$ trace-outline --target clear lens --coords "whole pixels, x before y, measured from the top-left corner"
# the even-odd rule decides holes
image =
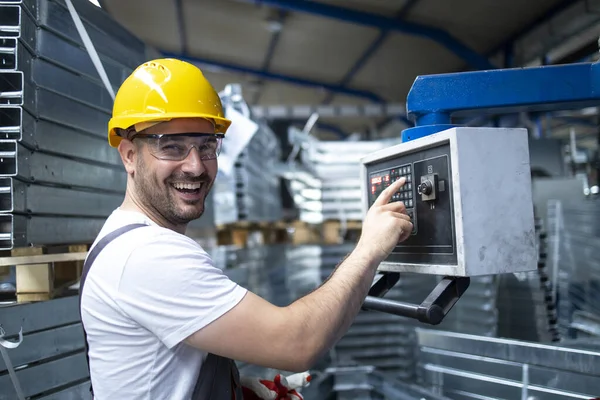
[[[159,159],[168,160],[181,161],[187,157],[192,148],[196,148],[201,159],[206,160],[216,159],[220,152],[222,144],[222,137],[206,134],[166,134],[164,135],[151,135],[145,136],[149,139],[148,143],[152,154]]]

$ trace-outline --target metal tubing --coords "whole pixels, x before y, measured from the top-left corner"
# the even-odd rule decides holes
[[[483,113],[500,113],[534,112],[564,110],[599,106],[600,102],[600,63],[583,63],[578,64],[484,71],[430,75],[417,77],[407,97],[407,112],[409,117],[416,120],[415,127],[404,130],[402,134],[403,141],[411,140],[447,129],[451,127],[451,117],[464,117]]]
[[[418,319],[418,310],[419,306],[414,304],[399,302],[376,297],[371,296],[367,296],[363,304],[363,308],[370,310],[406,317],[414,319]]]
[[[17,38],[0,38],[0,71],[5,70],[12,70],[16,69],[17,61]]]
[[[23,88],[24,80],[23,73],[19,71],[2,71],[0,74],[0,105],[23,105]]]
[[[21,107],[0,107],[0,140],[16,140],[18,141],[22,139],[22,127],[23,111]]]
[[[0,37],[11,37],[16,38],[20,37],[20,29],[21,11],[21,7],[12,5],[0,5]]]
[[[264,4],[286,10],[306,13],[339,20],[351,23],[423,37],[433,40],[446,48],[464,60],[472,67],[478,69],[493,69],[497,68],[484,56],[479,54],[452,36],[447,31],[437,28],[399,20],[361,11],[353,10],[312,1],[300,0],[253,0],[253,3]]]

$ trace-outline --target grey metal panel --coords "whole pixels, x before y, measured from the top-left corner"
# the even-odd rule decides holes
[[[38,31],[37,25],[35,23],[35,14],[28,10],[27,6],[25,6],[25,3],[34,3],[38,0],[28,0],[22,4],[21,23],[20,27],[21,33],[19,40],[19,48],[18,53],[26,50],[22,47],[25,46],[30,53],[35,53],[36,36],[36,32]],[[32,7],[38,7],[35,4],[31,4]],[[20,69],[19,65],[17,69]]]
[[[13,182],[12,178],[0,178],[0,214],[5,213],[9,213],[13,211],[13,206],[14,202],[13,197]]]
[[[0,250],[5,250],[12,249],[13,245],[13,232],[14,218],[12,214],[0,214]]]
[[[491,358],[476,356],[455,352],[422,347],[419,356],[419,363],[425,365],[429,364],[450,367],[466,372],[482,374],[513,381],[522,381],[524,372],[523,364]],[[598,377],[585,374],[580,374],[553,368],[538,367],[534,365],[529,365],[527,371],[529,385],[545,386],[551,384],[552,388],[571,392],[592,393],[598,389]]]
[[[76,354],[16,371],[16,374],[20,382],[25,396],[33,396],[47,391],[53,389],[58,389],[70,384],[79,384],[81,380],[89,377],[85,354],[82,352]],[[14,391],[10,390],[0,392],[0,400],[14,400],[15,396]],[[12,388],[12,384],[8,375],[0,376],[0,387],[5,388]]]
[[[24,77],[22,72],[18,71],[2,71],[0,74],[0,105],[22,105],[23,103]]]
[[[0,305],[0,320],[8,338],[13,337],[17,334],[22,327],[24,334],[79,322],[79,301],[77,296],[66,297],[42,302],[19,304]]]
[[[89,380],[71,387],[49,395],[45,396],[38,397],[37,400],[90,400],[91,397],[90,392],[90,384]]]
[[[0,71],[7,70],[15,70],[17,66],[17,38],[0,38]]]
[[[600,352],[595,352],[519,341],[513,340],[486,337],[450,332],[444,332],[422,329],[417,329],[416,331],[420,347],[428,347],[509,361],[565,370],[585,374],[600,376]]]
[[[39,152],[33,152],[20,145],[18,160],[18,175],[25,181],[30,182],[49,183],[63,186],[96,189],[122,194],[125,190],[127,176],[123,168],[100,165],[96,165],[86,162],[59,157]],[[0,147],[4,144],[0,142]]]
[[[25,213],[64,216],[108,217],[123,202],[124,194],[117,194],[102,192],[93,192],[81,191],[57,187],[29,184],[19,181],[14,181],[14,212]]]
[[[17,159],[18,147],[16,141],[4,141],[0,143],[0,176],[5,177],[15,176],[18,172]]]
[[[38,58],[30,61],[31,69],[30,73],[25,73],[26,78],[32,81],[35,86],[47,89],[61,94],[71,99],[102,110],[109,114],[112,110],[113,100],[104,86],[100,82],[94,81],[88,78],[74,73]]]
[[[70,158],[94,161],[96,163],[104,163],[118,167],[124,171],[123,164],[117,149],[113,148],[108,145],[106,133],[103,135],[95,135],[44,120],[37,120],[27,112],[23,112],[23,137],[22,142],[29,148],[46,152],[58,155],[63,155]]]
[[[482,374],[466,372],[450,367],[445,367],[429,364],[424,366],[426,379],[426,382],[433,383],[436,388],[435,382],[443,382],[443,393],[457,399],[464,399],[460,396],[456,397],[451,396],[451,392],[469,392],[474,395],[485,396],[495,399],[504,399],[508,400],[519,399],[530,399],[535,398],[553,400],[580,399],[590,399],[598,393],[587,393],[579,391],[573,392],[558,390],[551,387],[528,384],[518,381],[514,381],[487,376]]]
[[[56,217],[41,216],[35,215],[36,216],[27,217],[20,215],[14,215],[13,235],[15,247],[20,247],[32,245],[53,245],[88,244],[94,241],[105,222],[105,218]]]
[[[86,1],[78,0],[74,4],[97,51],[124,63],[132,69],[144,61],[145,45],[132,35],[127,33],[124,28],[102,12],[90,8],[95,6]],[[40,26],[48,28],[66,38],[74,41],[83,46],[83,44],[64,2],[59,0],[38,2],[39,9],[38,20]],[[95,25],[91,24],[88,20],[94,20]],[[110,32],[109,36],[105,32]]]
[[[0,140],[21,140],[22,136],[22,125],[23,111],[21,107],[15,106],[5,106],[0,108]]]
[[[58,94],[39,87],[35,92],[35,96],[27,95],[24,108],[38,118],[64,125],[72,128],[99,135],[107,135],[107,125],[110,118],[110,114],[93,107],[78,102]]]
[[[0,36],[5,37],[11,37],[18,38],[20,35],[20,31],[21,9],[18,5],[4,5],[0,5]]]
[[[85,348],[83,331],[80,323],[72,325],[64,326],[30,334],[24,336],[22,345],[9,351],[10,360],[15,368],[43,360],[53,358],[67,353],[71,353]],[[0,359],[0,374],[6,372],[7,369],[3,359]]]
[[[85,75],[101,83],[98,73],[86,50],[76,45],[72,42],[68,41],[45,29],[39,29],[37,36],[37,40],[36,49],[38,56],[78,73]],[[104,55],[100,55],[101,60],[106,73],[113,87],[117,89],[124,80],[132,71],[132,69],[119,64]]]

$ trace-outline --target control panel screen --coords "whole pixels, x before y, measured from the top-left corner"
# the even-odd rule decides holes
[[[413,224],[413,232],[407,240],[398,244],[388,259],[393,262],[451,264],[456,263],[456,245],[453,212],[451,170],[449,148],[448,144],[407,154],[368,165],[367,170],[369,192],[369,206],[393,182],[402,177],[406,177],[406,182],[399,192],[393,194],[391,201],[403,201]]]

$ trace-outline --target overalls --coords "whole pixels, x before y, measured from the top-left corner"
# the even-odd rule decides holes
[[[234,361],[230,359],[209,353],[202,365],[200,373],[190,400],[242,400],[243,398],[238,369]],[[122,227],[110,233],[98,242],[91,251],[85,261],[80,282],[79,299],[81,309],[81,296],[87,275],[93,263],[97,256],[110,242],[127,231],[148,225],[143,224],[130,224]],[[89,362],[87,336],[84,329],[86,356],[89,368]],[[90,385],[90,391],[93,397],[93,390]]]

